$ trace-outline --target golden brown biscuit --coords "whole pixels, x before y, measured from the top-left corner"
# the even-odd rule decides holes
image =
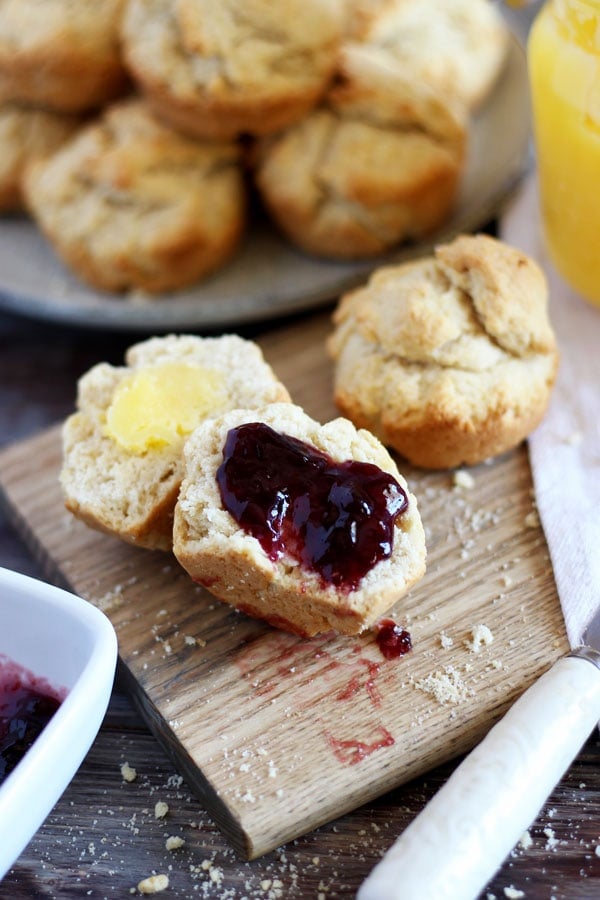
[[[342,15],[336,0],[287,0],[274,3],[269,0],[167,0],[131,0],[124,18],[123,31],[124,53],[129,69],[155,109],[164,120],[192,136],[215,138],[233,137],[242,133],[259,134],[270,133],[299,119],[314,105],[325,90],[334,69],[342,28]]]
[[[201,420],[237,406],[252,407],[289,400],[286,388],[278,381],[255,344],[232,335],[213,338],[169,335],[163,338],[153,338],[128,348],[125,367],[114,367],[104,362],[94,366],[78,383],[77,412],[68,418],[63,428],[63,464],[60,478],[68,510],[89,525],[147,549],[171,549],[173,512],[183,472],[182,449],[189,434]]]
[[[538,425],[546,409],[558,364],[557,347],[547,313],[547,285],[541,269],[524,254],[486,235],[464,236],[436,249],[435,256],[399,266],[382,268],[373,275],[367,284],[344,297],[334,315],[335,329],[328,343],[335,362],[335,399],[338,407],[359,426],[369,428],[385,443],[418,466],[437,469],[477,463],[516,446]]]
[[[43,106],[61,112],[73,113],[93,108],[112,100],[124,91],[128,81],[119,50],[118,31],[125,0],[0,0],[0,102],[13,101]]]
[[[141,100],[132,100],[107,109],[101,119],[87,127],[50,158],[30,166],[25,179],[26,199],[40,227],[63,259],[77,275],[94,286],[111,292],[133,288],[153,293],[177,289],[194,282],[221,266],[235,250],[244,225],[245,195],[237,146],[227,142],[196,143],[154,120]]]
[[[360,34],[361,39],[406,76],[428,85],[442,96],[472,109],[480,105],[490,91],[501,70],[507,52],[509,32],[496,7],[490,0],[388,0],[370,18],[368,25]]]
[[[5,103],[0,105],[0,211],[10,211],[21,210],[24,205],[21,187],[23,174],[28,164],[38,159],[42,159],[57,149],[81,126],[81,121],[78,117],[65,115],[21,105]]]
[[[448,217],[456,197],[464,160],[466,133],[463,118],[426,87],[414,83],[387,69],[366,47],[346,46],[341,57],[340,81],[328,96],[328,102],[294,126],[262,143],[257,150],[256,182],[267,209],[287,236],[303,250],[326,257],[357,258],[375,256],[410,238],[419,239],[435,230]]]
[[[174,530],[174,553],[188,573],[218,598],[255,617],[265,619],[274,625],[307,636],[333,629],[344,634],[355,634],[372,625],[423,576],[425,568],[425,540],[416,500],[385,448],[367,431],[357,431],[348,420],[338,419],[321,426],[293,404],[275,404],[260,410],[235,410],[198,427],[185,445],[185,474],[175,513]],[[371,464],[395,480],[407,503],[406,509],[392,518],[389,556],[375,560],[356,584],[349,585],[323,577],[291,548],[286,535],[278,555],[268,554],[258,538],[243,528],[224,505],[217,481],[217,471],[223,462],[226,439],[233,428],[260,422],[282,436],[297,439],[326,454],[335,463],[357,462]],[[343,519],[351,518],[356,554],[361,544],[360,520],[354,515],[348,491],[360,489],[360,476],[356,476],[352,489],[341,488],[343,512],[340,517],[333,499],[327,509],[327,518],[333,535]],[[279,465],[278,458],[257,446],[261,457],[269,460],[273,474]],[[308,492],[301,499],[305,513],[318,498]],[[293,485],[286,481],[286,498],[294,507]],[[314,483],[318,477],[305,461],[302,470],[312,473]],[[328,486],[328,497],[334,498],[335,488]],[[258,514],[253,506],[253,522],[258,522]],[[329,547],[318,544],[326,556]]]
[[[355,39],[359,40],[363,39],[377,14],[382,12],[385,6],[389,4],[391,0],[342,0],[344,15],[344,35],[346,39]]]

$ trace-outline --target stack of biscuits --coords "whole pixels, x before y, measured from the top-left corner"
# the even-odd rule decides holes
[[[469,116],[487,96],[504,62],[508,34],[490,0],[220,0],[0,0],[0,210],[28,210],[61,258],[77,276],[101,291],[164,293],[191,285],[230,261],[247,226],[248,190],[255,190],[275,224],[295,246],[320,257],[363,260],[434,231],[451,213],[464,165]]]

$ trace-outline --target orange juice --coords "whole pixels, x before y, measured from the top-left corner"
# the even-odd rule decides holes
[[[549,0],[535,20],[529,37],[528,56],[539,185],[545,238],[548,250],[557,268],[571,285],[587,299],[600,306],[600,0]]]

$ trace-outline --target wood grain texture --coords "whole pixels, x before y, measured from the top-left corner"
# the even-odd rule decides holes
[[[455,488],[451,473],[424,472],[399,464],[419,502],[428,542],[428,571],[422,582],[391,612],[412,634],[414,652],[396,661],[384,661],[370,633],[357,638],[320,637],[307,642],[235,613],[192,583],[170,555],[139,550],[88,529],[64,512],[57,478],[60,462],[59,431],[55,428],[5,450],[0,457],[0,482],[9,514],[49,576],[105,609],[117,630],[125,680],[150,726],[239,852],[253,859],[471,748],[524,689],[568,647],[545,541],[539,526],[532,522],[532,483],[525,447],[470,470],[475,485],[469,490]],[[322,422],[336,415],[331,400],[331,366],[323,349],[330,318],[325,314],[288,327],[262,340],[265,354],[298,403]],[[424,689],[432,676],[453,680],[463,693],[460,702],[444,705]],[[495,640],[476,654],[466,646],[473,626],[487,624]]]

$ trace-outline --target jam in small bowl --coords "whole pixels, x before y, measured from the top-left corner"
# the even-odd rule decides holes
[[[88,602],[72,594],[24,575],[0,568],[0,819],[5,824],[0,845],[0,880],[39,828],[71,780],[96,736],[108,704],[113,683],[117,654],[116,636],[108,619]]]

